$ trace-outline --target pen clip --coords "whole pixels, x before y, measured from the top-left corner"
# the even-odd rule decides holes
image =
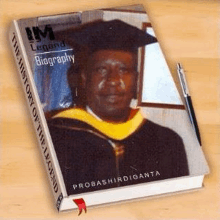
[[[179,62],[177,65],[177,70],[180,82],[184,96],[189,96],[189,92],[185,76],[184,71],[181,64]]]

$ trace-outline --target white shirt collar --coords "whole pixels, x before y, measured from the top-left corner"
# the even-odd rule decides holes
[[[89,106],[86,106],[86,111],[98,120],[100,121],[104,121],[102,119],[95,114]]]

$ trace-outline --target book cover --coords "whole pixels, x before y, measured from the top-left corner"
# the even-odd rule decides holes
[[[87,11],[25,19],[14,21],[10,33],[10,39],[26,96],[38,138],[40,147],[55,198],[57,207],[59,211],[77,208],[73,200],[83,198],[88,206],[120,201],[142,197],[192,189],[201,187],[204,175],[208,173],[208,167],[183,103],[182,98],[173,79],[160,45],[147,14],[141,5],[134,5],[125,7]]]

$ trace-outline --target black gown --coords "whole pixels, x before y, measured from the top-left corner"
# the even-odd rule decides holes
[[[164,179],[184,176],[189,174],[187,160],[184,146],[181,137],[170,129],[163,127],[148,120],[144,120],[132,134],[120,141],[106,135],[89,124],[77,119],[59,117],[48,120],[48,125],[54,146],[63,176],[68,195],[109,188],[147,182]]]

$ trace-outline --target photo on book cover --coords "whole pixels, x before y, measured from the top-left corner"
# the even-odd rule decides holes
[[[171,129],[151,120],[146,113],[151,107],[151,112],[155,110],[157,116],[157,107],[161,110],[171,106],[175,109],[184,108],[157,39],[146,14],[143,8],[138,6],[134,7],[96,10],[79,13],[72,13],[65,16],[57,15],[49,25],[47,19],[41,20],[40,24],[33,34],[31,30],[26,28],[30,40],[34,38],[39,40],[31,45],[31,50],[36,53],[31,58],[35,83],[45,116],[60,167],[67,194],[71,195],[138,184],[190,175],[190,171],[188,155],[183,137],[176,131],[175,126]],[[44,39],[39,38],[48,33]]]

